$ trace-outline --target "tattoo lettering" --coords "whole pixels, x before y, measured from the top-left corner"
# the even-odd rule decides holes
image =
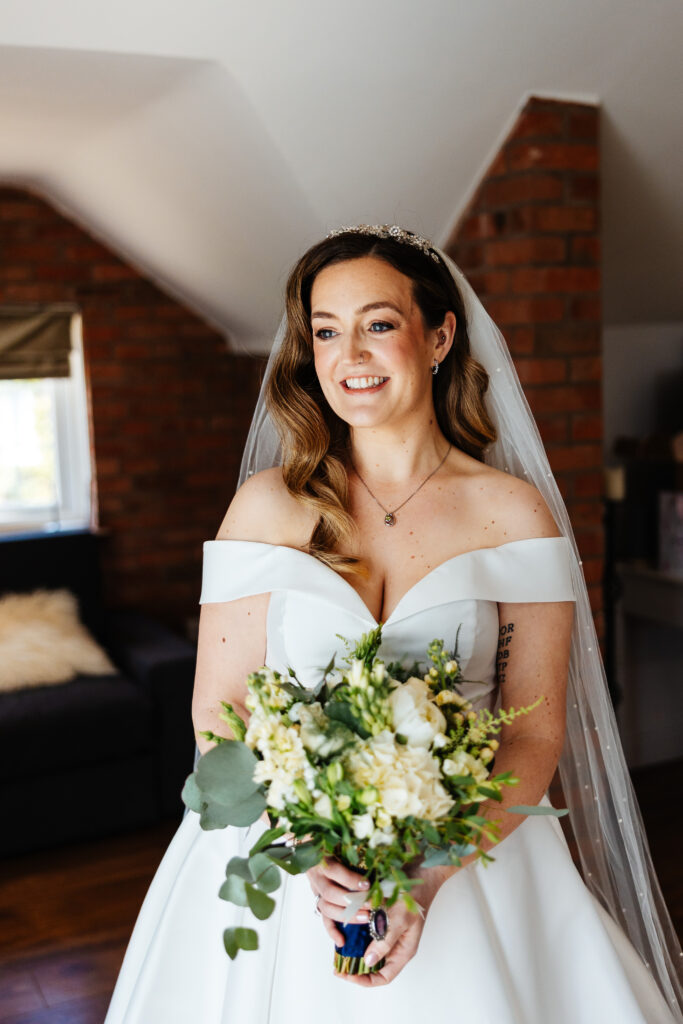
[[[509,658],[510,654],[509,647],[514,629],[514,623],[509,623],[500,627],[496,663],[497,675],[500,686],[505,682],[506,674],[506,669],[509,662]]]

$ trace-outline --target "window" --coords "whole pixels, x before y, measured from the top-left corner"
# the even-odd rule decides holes
[[[69,376],[43,376],[0,379],[0,533],[51,531],[91,526],[91,461],[80,313],[72,313],[69,322],[71,348],[68,356]]]

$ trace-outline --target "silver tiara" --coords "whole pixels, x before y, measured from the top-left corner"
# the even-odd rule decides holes
[[[331,230],[326,237],[330,238],[347,233],[356,233],[376,236],[382,238],[391,238],[403,243],[412,245],[439,263],[441,259],[428,240],[422,236],[396,225],[371,225],[361,224],[355,226],[343,227]]]

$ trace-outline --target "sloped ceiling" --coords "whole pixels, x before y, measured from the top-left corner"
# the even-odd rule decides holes
[[[683,263],[683,154],[681,124],[683,7],[678,0],[428,0],[348,0],[342,5],[310,0],[232,4],[218,0],[121,0],[115,5],[82,0],[3,0],[0,27],[0,179],[33,186],[221,329],[236,350],[264,351],[279,319],[286,272],[303,249],[333,226],[362,221],[402,223],[442,243],[528,94],[600,103],[602,109],[604,313],[606,324],[683,321],[680,267]]]

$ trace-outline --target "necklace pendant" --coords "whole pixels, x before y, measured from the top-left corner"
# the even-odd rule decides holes
[[[384,520],[385,524],[389,526],[393,526],[396,522],[396,518],[394,514],[389,512],[385,515]]]

